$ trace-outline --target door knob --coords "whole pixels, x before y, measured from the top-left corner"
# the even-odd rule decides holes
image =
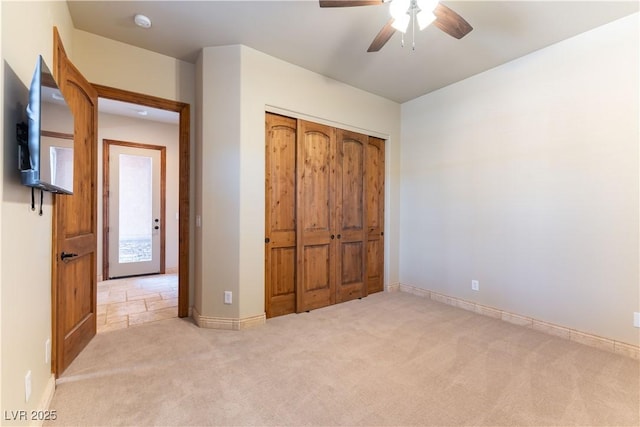
[[[63,251],[60,255],[60,259],[63,261],[65,261],[71,258],[76,257],[79,255],[76,253],[67,253]]]

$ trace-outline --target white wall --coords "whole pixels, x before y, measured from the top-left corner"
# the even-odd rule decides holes
[[[640,311],[639,276],[639,68],[638,13],[577,36],[402,105],[403,146],[401,160],[400,282],[636,345],[640,344],[639,329],[632,327],[633,311]],[[472,278],[480,281],[480,292],[469,289]]]
[[[37,409],[47,397],[53,383],[50,364],[45,364],[45,342],[51,335],[51,238],[52,234],[51,195],[45,194],[44,216],[30,210],[30,190],[20,185],[17,167],[17,148],[15,136],[15,124],[25,118],[24,110],[27,100],[27,91],[35,66],[38,53],[42,54],[49,67],[53,67],[53,25],[58,27],[68,53],[72,54],[71,32],[73,27],[65,2],[3,2],[1,6],[2,74],[3,105],[1,126],[3,138],[2,167],[1,250],[1,335],[1,380],[2,398],[0,412]],[[30,370],[32,374],[32,394],[29,402],[25,402],[25,373]],[[25,31],[25,16],[29,21],[29,31]],[[10,425],[10,421],[3,419],[2,425]]]
[[[265,111],[269,110],[387,138],[386,153],[386,203],[385,284],[394,283],[398,281],[398,219],[399,192],[400,108],[399,104],[354,88],[285,62],[244,46],[225,46],[204,48],[198,64],[202,94],[202,135],[200,139],[202,178],[197,197],[201,199],[202,228],[197,231],[197,250],[204,258],[196,267],[200,275],[196,284],[201,300],[195,302],[201,315],[219,317],[244,318],[264,314],[264,243]],[[224,290],[233,290],[236,297],[232,306],[222,305]]]
[[[195,68],[193,64],[79,30],[73,30],[74,51],[73,62],[88,80],[93,83],[190,104],[191,142],[191,154],[190,194],[191,208],[189,223],[190,227],[190,306],[194,301],[194,238],[195,170],[195,111]]]
[[[166,231],[166,249],[165,266],[167,270],[175,270],[178,266],[178,222],[177,218],[179,177],[178,171],[179,163],[179,132],[177,124],[171,124],[100,113],[98,121],[98,194],[103,195],[103,140],[106,139],[162,146],[166,147],[166,213],[164,226]],[[102,256],[103,222],[102,214],[103,200],[100,196],[98,202],[98,274],[101,275],[102,269]]]

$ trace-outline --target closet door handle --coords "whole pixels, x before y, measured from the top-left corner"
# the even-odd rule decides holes
[[[335,235],[332,234],[330,237],[332,240],[335,238]]]
[[[337,237],[339,239],[341,239],[341,234],[338,234]]]
[[[267,236],[265,239],[265,243],[267,244],[270,243],[270,240]]]

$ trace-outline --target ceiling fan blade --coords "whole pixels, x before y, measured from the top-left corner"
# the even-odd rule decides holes
[[[434,11],[436,18],[434,23],[438,28],[455,38],[460,39],[470,32],[473,28],[468,22],[455,12],[446,6],[439,3]]]
[[[384,2],[381,0],[319,0],[319,4],[321,8],[342,7],[364,6],[371,5],[378,5]]]
[[[391,18],[380,31],[376,36],[367,51],[368,52],[376,52],[380,50],[389,40],[392,37],[396,30],[392,26],[395,19]]]

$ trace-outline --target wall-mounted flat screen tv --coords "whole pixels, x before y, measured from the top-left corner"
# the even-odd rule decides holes
[[[28,186],[56,193],[67,194],[73,194],[74,146],[73,136],[74,126],[74,119],[71,111],[49,69],[41,56],[39,56],[29,90],[29,101],[26,111],[28,120],[28,124],[21,134],[19,125],[18,135],[19,149],[19,166],[22,184]]]

